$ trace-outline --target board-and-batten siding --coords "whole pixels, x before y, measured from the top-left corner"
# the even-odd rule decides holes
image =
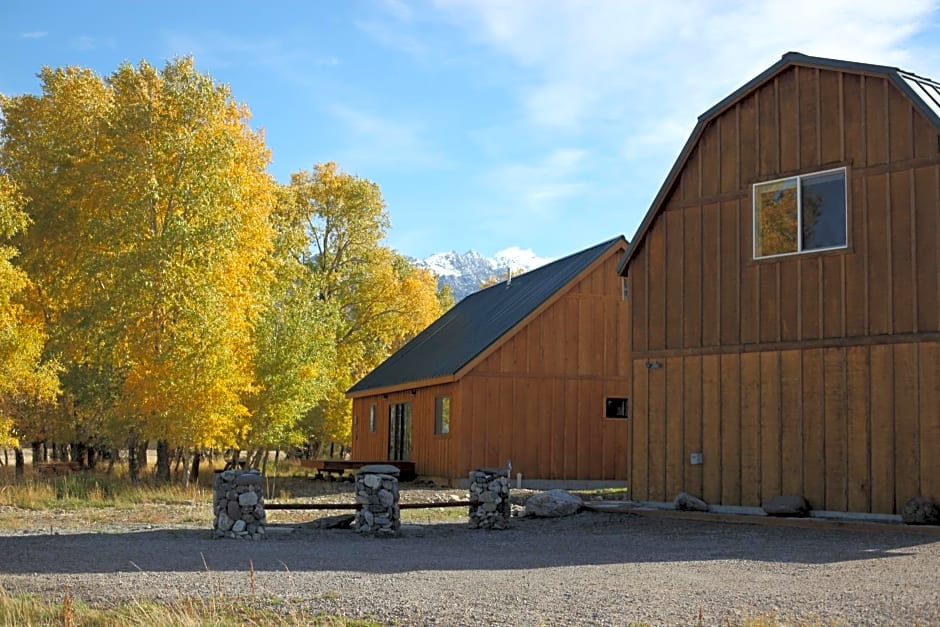
[[[672,191],[630,263],[634,396],[632,491],[637,498],[669,500],[680,490],[699,491],[707,501],[757,506],[763,498],[783,493],[803,493],[815,508],[893,513],[914,494],[940,500],[940,466],[931,452],[940,448],[937,347],[940,337],[940,163],[937,131],[886,78],[799,66],[788,68],[711,120],[683,168]],[[837,167],[847,167],[849,249],[753,261],[752,183]],[[689,465],[691,452],[703,452],[704,465]],[[658,370],[645,367],[650,360],[662,364]]]
[[[409,390],[354,399],[354,414],[358,428],[354,434],[353,455],[359,459],[385,459],[388,452],[388,407],[393,403],[412,402],[413,439],[412,458],[420,475],[456,479],[465,478],[470,470],[482,467],[504,467],[511,458],[513,470],[533,479],[586,479],[626,481],[629,473],[629,420],[604,418],[605,396],[629,396],[631,371],[627,307],[615,269],[623,248],[615,250],[556,301],[528,321],[454,383]],[[434,400],[439,394],[452,396],[450,432],[447,436],[433,435]],[[368,433],[368,406],[376,402],[379,416],[376,433]]]

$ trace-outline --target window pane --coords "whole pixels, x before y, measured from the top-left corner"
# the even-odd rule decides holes
[[[797,218],[797,194],[796,179],[790,179],[755,186],[756,257],[798,252],[797,236],[798,227]]]
[[[802,209],[802,250],[808,250],[827,248],[842,247],[847,245],[846,235],[845,174],[842,170],[814,176],[803,177],[801,193]]]
[[[450,409],[450,398],[445,396],[443,397],[436,397],[435,410],[435,434],[443,435],[449,433]]]

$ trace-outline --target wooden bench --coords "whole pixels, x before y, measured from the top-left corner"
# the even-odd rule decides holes
[[[417,477],[414,462],[406,461],[367,461],[345,460],[301,460],[301,467],[317,470],[317,478],[341,477],[349,471],[356,471],[363,466],[379,464],[396,466],[399,470],[399,481],[406,482],[412,481]]]

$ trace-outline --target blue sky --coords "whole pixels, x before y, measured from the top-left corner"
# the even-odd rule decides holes
[[[106,77],[122,62],[144,60],[159,67],[174,56],[193,55],[199,70],[230,86],[235,98],[252,109],[252,126],[263,128],[273,159],[270,170],[279,181],[287,182],[291,173],[328,160],[381,186],[392,225],[386,243],[405,254],[420,257],[439,251],[472,249],[487,255],[515,245],[545,257],[561,257],[620,234],[632,237],[699,115],[789,51],[896,66],[940,80],[940,0],[791,0],[780,2],[705,0],[463,0],[406,2],[397,0],[320,0],[280,2],[208,1],[0,0],[0,92],[9,95],[38,91],[37,73],[42,66],[83,65]]]

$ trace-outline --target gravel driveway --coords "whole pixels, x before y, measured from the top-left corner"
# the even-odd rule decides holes
[[[507,531],[468,530],[462,522],[404,526],[400,536],[392,538],[361,537],[353,531],[273,526],[262,543],[212,539],[207,528],[112,529],[105,533],[13,533],[0,537],[3,559],[0,569],[0,585],[8,591],[33,592],[59,601],[67,587],[75,597],[97,604],[126,600],[251,594],[253,564],[255,597],[326,613],[408,625],[624,625],[632,623],[671,624],[735,624],[764,616],[787,623],[803,621],[858,625],[940,624],[940,535],[923,535],[901,529],[801,528],[649,517],[615,513],[584,512],[564,519],[515,519]]]

